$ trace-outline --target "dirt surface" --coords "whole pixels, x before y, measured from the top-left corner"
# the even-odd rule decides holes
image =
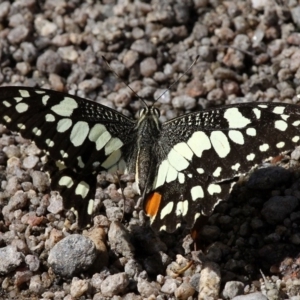
[[[45,162],[43,153],[34,144],[0,126],[0,299],[220,299],[300,299],[300,208],[299,148],[285,156],[279,156],[272,161],[272,167],[262,169],[244,177],[226,202],[221,203],[210,218],[199,220],[199,240],[194,244],[189,230],[182,228],[172,234],[152,232],[140,207],[136,207],[138,197],[133,175],[122,176],[121,181],[126,200],[125,207],[118,180],[110,174],[101,174],[97,176],[96,211],[93,228],[84,231],[77,229],[73,213],[63,210],[61,197],[49,188],[49,178],[41,169]],[[157,98],[162,122],[186,113],[220,105],[256,101],[298,103],[300,96],[300,4],[296,1],[220,1],[216,0],[152,1],[68,1],[0,0],[0,86],[19,85],[52,89],[91,99],[113,108],[126,115],[134,118],[141,106],[140,100],[122,83],[127,83],[141,97],[152,103]],[[169,90],[165,90],[186,71],[198,55],[198,62]],[[120,78],[114,75],[103,60],[103,55]],[[191,262],[191,266],[180,274],[176,273]]]

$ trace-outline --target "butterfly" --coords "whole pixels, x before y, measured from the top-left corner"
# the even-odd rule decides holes
[[[160,111],[157,107],[144,104],[136,121],[110,108],[89,100],[68,94],[45,89],[10,86],[0,87],[0,122],[10,130],[20,133],[23,137],[34,141],[38,147],[54,160],[59,170],[51,175],[51,189],[59,191],[64,200],[64,207],[76,211],[79,226],[83,227],[90,223],[93,209],[96,186],[96,175],[103,170],[112,174],[135,173],[135,178],[139,192],[143,200],[143,207],[153,229],[173,232],[184,223],[190,229],[201,215],[209,216],[220,201],[226,199],[237,178],[265,159],[294,148],[300,142],[300,106],[282,103],[241,103],[189,113],[162,123],[160,119]]]

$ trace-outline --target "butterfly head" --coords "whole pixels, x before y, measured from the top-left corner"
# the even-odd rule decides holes
[[[139,110],[139,119],[140,119],[148,117],[156,117],[158,119],[160,117],[160,113],[159,109],[153,106],[148,107],[148,106],[144,107]]]
[[[157,128],[160,132],[161,125],[159,120],[160,114],[160,113],[159,109],[153,106],[148,106],[141,108],[139,112],[138,123],[138,127],[140,128],[147,124],[151,127]],[[154,124],[153,125],[153,126],[150,125]]]

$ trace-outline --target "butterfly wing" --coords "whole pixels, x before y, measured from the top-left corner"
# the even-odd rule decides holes
[[[172,232],[184,222],[191,228],[199,215],[210,215],[214,208],[219,202],[227,197],[237,177],[245,173],[268,157],[278,155],[280,152],[293,149],[299,142],[300,136],[300,107],[296,105],[273,103],[247,103],[222,107],[185,115],[167,122],[163,124],[161,136],[157,152],[160,157],[155,180],[150,193],[144,202],[145,211],[150,217],[152,227],[159,230],[165,230]]]
[[[72,208],[79,213],[79,225],[84,226],[90,221],[87,214],[91,215],[96,184],[96,173],[102,170],[113,172],[117,170],[124,170],[125,166],[122,150],[123,145],[130,143],[133,137],[130,133],[136,123],[114,110],[94,102],[75,96],[50,90],[22,87],[0,87],[0,120],[8,129],[18,132],[24,137],[33,141],[53,159],[59,171],[52,174],[51,188],[59,191],[64,199],[64,208]],[[51,171],[55,169],[51,167]]]

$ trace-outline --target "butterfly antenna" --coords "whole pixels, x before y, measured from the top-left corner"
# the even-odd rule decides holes
[[[156,99],[154,100],[157,101],[168,91],[173,87],[171,86],[173,86],[178,83],[179,80],[190,71],[191,68],[195,65],[199,58],[199,54],[196,58],[185,72],[176,80]]]
[[[117,78],[123,82],[133,93],[147,108],[148,106],[144,100],[144,99],[139,96],[125,81],[121,78],[120,77],[111,67],[109,63],[103,55],[102,58],[107,65],[109,69],[115,76]]]

